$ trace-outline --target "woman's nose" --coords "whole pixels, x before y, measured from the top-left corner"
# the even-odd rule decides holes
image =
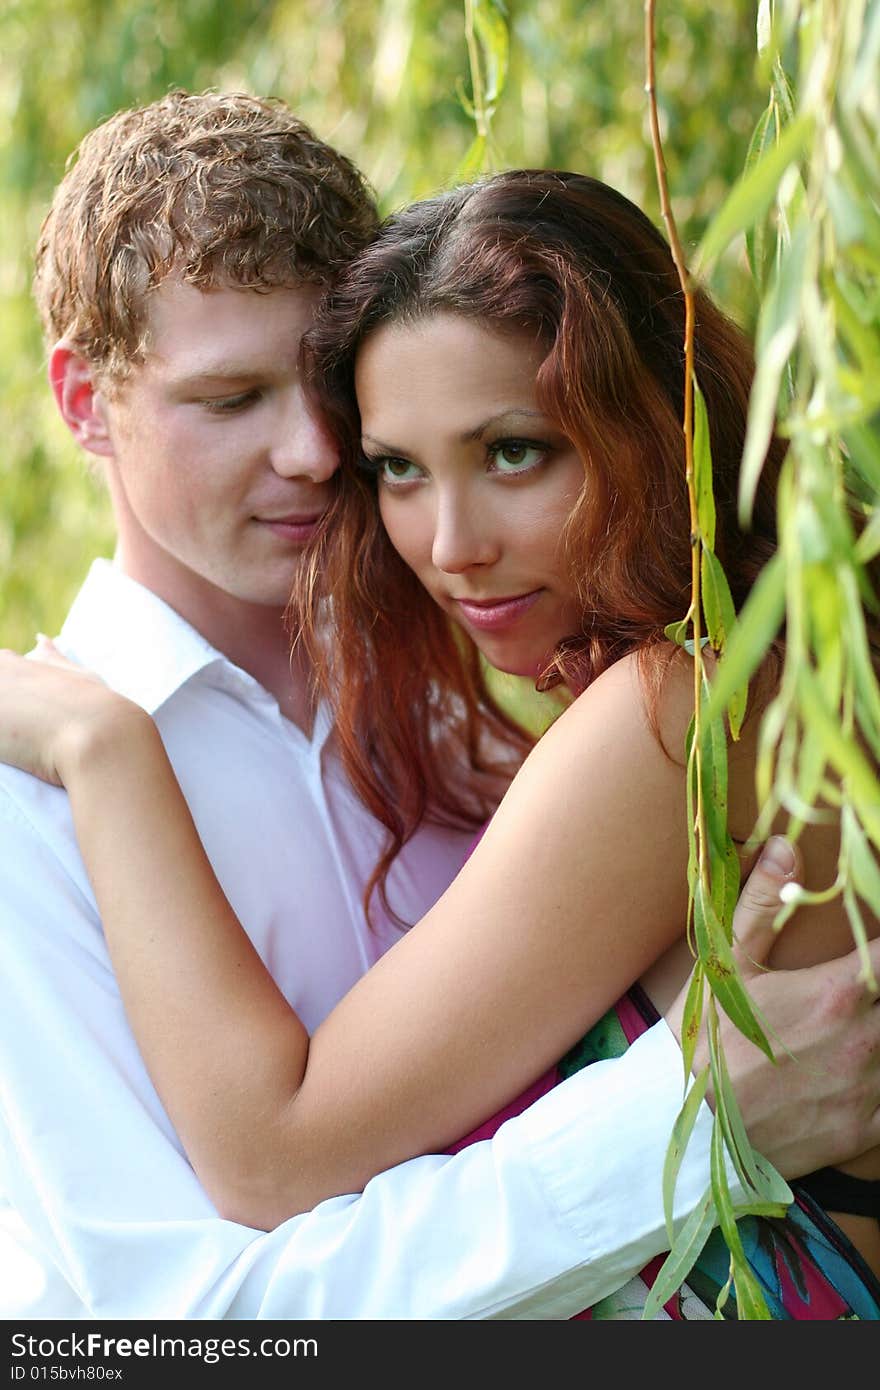
[[[432,549],[432,562],[437,569],[450,574],[461,573],[475,566],[491,565],[498,557],[499,549],[488,514],[477,505],[476,499],[471,495],[440,497],[438,503]]]

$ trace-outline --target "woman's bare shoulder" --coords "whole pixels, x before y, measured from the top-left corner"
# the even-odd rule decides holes
[[[634,751],[683,763],[686,733],[694,710],[694,680],[692,667],[685,658],[674,655],[657,669],[648,666],[638,651],[627,654],[611,665],[586,688],[557,719],[540,742],[548,753],[552,746],[555,756],[566,756],[582,747],[586,735],[591,743],[596,736],[609,745],[617,746],[622,757]]]
[[[590,860],[592,873],[600,870],[624,880],[637,871],[640,855],[645,882],[661,883],[678,913],[677,880],[670,884],[666,870],[675,865],[683,877],[687,853],[685,774],[685,735],[690,717],[689,686],[681,670],[670,670],[655,703],[659,717],[652,719],[652,697],[636,656],[627,656],[608,669],[581,694],[540,739],[514,779],[485,837],[484,846],[496,845],[506,863],[523,849],[538,823],[545,839],[571,845],[579,866]],[[569,871],[570,862],[563,854],[559,874]]]

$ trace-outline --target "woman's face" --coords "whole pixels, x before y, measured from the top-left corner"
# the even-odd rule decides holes
[[[563,560],[561,534],[584,484],[584,466],[573,444],[538,407],[535,380],[544,355],[541,345],[526,333],[498,333],[449,312],[414,323],[384,325],[366,340],[356,360],[356,388],[362,423],[362,448],[370,470],[377,472],[380,512],[391,542],[436,602],[466,630],[492,665],[509,673],[536,678],[560,639],[581,631],[581,606]]]

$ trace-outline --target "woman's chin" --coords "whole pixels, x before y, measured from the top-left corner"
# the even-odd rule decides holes
[[[539,659],[532,655],[500,652],[495,644],[480,646],[481,653],[490,666],[500,674],[526,680],[534,684],[543,673],[550,658],[550,654],[543,654]]]
[[[542,640],[539,648],[536,643],[523,638],[516,639],[513,634],[505,635],[478,631],[469,623],[463,621],[457,613],[452,613],[453,619],[475,645],[483,658],[491,668],[501,674],[535,682],[540,678],[551,662],[555,651],[555,644],[548,649]]]

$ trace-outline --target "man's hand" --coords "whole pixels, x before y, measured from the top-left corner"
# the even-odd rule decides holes
[[[745,885],[733,920],[737,957],[747,987],[769,1030],[776,1061],[775,1066],[721,1013],[723,1045],[728,1068],[752,1144],[788,1179],[851,1159],[880,1143],[880,1005],[859,977],[861,965],[857,952],[808,968],[786,971],[767,970],[763,965],[777,936],[771,925],[781,906],[779,892],[786,883],[797,882],[800,866],[796,851],[784,838],[771,837]],[[669,1025],[680,1038],[685,988],[666,1015]],[[708,1059],[708,1044],[703,1036],[697,1043],[694,1068],[700,1071]],[[880,972],[880,938],[869,945],[875,973]]]

